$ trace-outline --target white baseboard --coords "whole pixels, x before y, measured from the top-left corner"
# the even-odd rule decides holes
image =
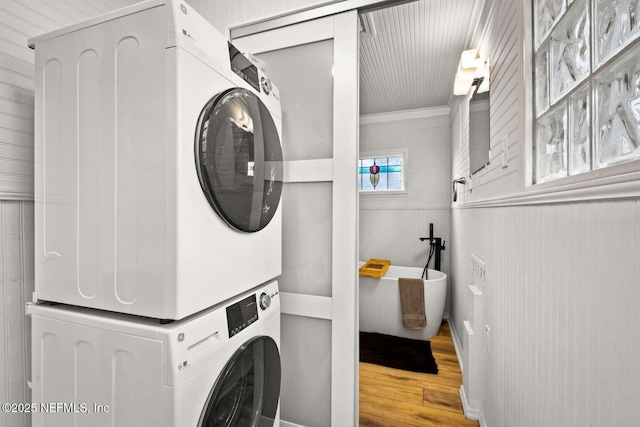
[[[461,400],[465,417],[469,419],[480,421],[480,419],[483,415],[480,410],[474,409],[469,407],[468,400],[465,392],[463,384],[459,389],[459,393]]]
[[[445,313],[445,317],[449,326],[451,333],[453,341],[457,359],[462,373],[464,376],[464,370],[462,352],[462,347],[461,342],[457,334],[457,330],[454,325],[453,320],[449,313]]]
[[[479,421],[480,427],[488,427],[482,411],[478,409],[470,408],[468,402],[464,388],[463,384],[460,388],[459,393],[463,407],[465,418]],[[446,312],[445,316],[449,324],[454,346],[461,371],[464,378],[464,371],[461,342],[458,337],[456,328],[450,315]]]
[[[484,414],[481,410],[479,421],[480,427],[488,427],[488,425],[484,417]]]

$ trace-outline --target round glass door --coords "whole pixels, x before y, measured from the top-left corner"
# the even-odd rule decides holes
[[[262,229],[270,222],[278,207],[282,190],[282,153],[280,141],[275,123],[268,109],[254,93],[242,88],[233,88],[217,95],[209,100],[199,116],[195,144],[196,166],[200,184],[210,205],[227,224],[237,230],[245,232],[254,232]]]
[[[199,421],[198,427],[270,427],[274,425],[280,392],[281,376],[280,356],[275,342],[272,338],[265,336],[259,336],[248,341],[237,350],[225,366],[209,395]]]

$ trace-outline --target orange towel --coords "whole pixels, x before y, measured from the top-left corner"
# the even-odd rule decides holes
[[[422,279],[408,278],[398,278],[403,325],[404,329],[422,329],[426,327],[426,320],[424,294],[424,284]]]

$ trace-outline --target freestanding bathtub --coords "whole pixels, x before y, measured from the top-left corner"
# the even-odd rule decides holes
[[[359,277],[359,313],[360,331],[380,333],[415,339],[426,339],[431,338],[437,334],[443,317],[446,300],[447,280],[446,274],[436,270],[428,269],[428,280],[424,280],[425,308],[428,326],[424,329],[412,330],[403,328],[398,285],[398,278],[402,277],[413,278],[421,278],[423,268],[397,266],[391,265],[384,276],[379,279],[368,277]],[[360,262],[360,266],[365,263]]]

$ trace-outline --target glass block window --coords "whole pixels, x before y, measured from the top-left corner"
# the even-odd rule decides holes
[[[640,159],[640,23],[637,10],[639,2],[627,0],[533,0],[534,15],[534,95],[533,99],[535,115],[533,154],[534,162],[534,183],[546,182],[621,163]]]
[[[404,167],[405,169],[405,156],[402,152],[388,155],[364,155],[360,157],[358,170],[359,190],[362,192],[378,192],[401,191],[405,191]]]

